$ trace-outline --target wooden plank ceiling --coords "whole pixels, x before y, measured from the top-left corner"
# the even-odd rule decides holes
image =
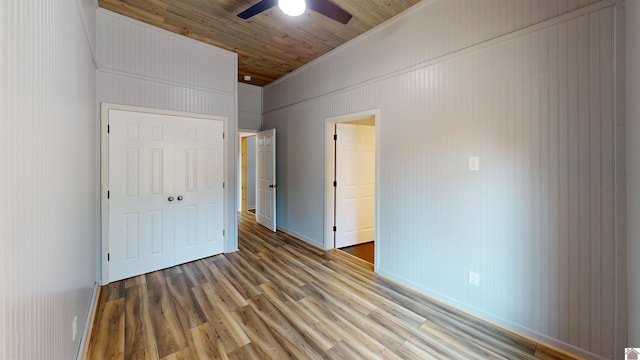
[[[246,20],[240,19],[236,15],[260,0],[99,0],[100,7],[185,36],[238,53],[238,81],[263,86],[285,75],[402,12],[421,0],[331,0],[336,4],[353,15],[352,19],[345,25],[308,9],[300,17],[290,17],[282,13],[277,6]],[[243,81],[245,75],[252,76],[252,81]]]

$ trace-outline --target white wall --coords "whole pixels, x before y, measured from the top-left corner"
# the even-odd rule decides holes
[[[616,1],[510,1],[435,0],[423,2],[397,18],[263,89],[264,101],[263,127],[278,129],[278,226],[317,244],[323,245],[325,124],[327,118],[379,108],[377,147],[378,151],[378,264],[380,273],[407,283],[440,299],[542,341],[590,357],[621,358],[626,338],[626,266],[624,260],[624,183],[620,144],[624,144],[619,131],[624,119],[616,109],[615,23]],[[471,155],[480,156],[480,172],[468,172],[466,159]],[[480,288],[467,285],[468,271],[480,273]]]
[[[245,130],[261,130],[262,122],[262,88],[257,86],[242,83],[238,83],[238,128]]]
[[[637,99],[640,99],[640,1],[626,1],[626,87],[627,147],[628,170],[627,174],[628,194],[628,274],[629,310],[629,335],[627,344],[632,347],[640,343],[640,293],[640,222],[638,218],[640,214],[640,103]]]
[[[0,205],[0,342],[0,359],[72,359],[77,355],[95,281],[95,251],[98,231],[97,166],[97,124],[95,114],[95,67],[92,54],[97,0],[48,0],[14,1],[0,1],[0,187],[2,194]],[[78,334],[76,340],[72,342],[72,320],[77,316]]]
[[[104,102],[228,117],[226,133],[226,187],[225,198],[227,211],[225,252],[237,249],[236,180],[238,138],[237,133],[237,55],[233,53],[127,18],[101,8],[97,15],[97,86],[97,98],[99,103]]]

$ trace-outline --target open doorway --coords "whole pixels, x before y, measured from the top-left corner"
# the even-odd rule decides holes
[[[337,248],[375,265],[376,241],[375,213],[376,203],[376,121],[379,117],[377,111],[371,111],[327,119],[327,187],[326,196],[327,216],[327,235],[325,239],[325,249]]]
[[[238,187],[238,200],[239,207],[237,211],[255,213],[256,201],[256,133],[250,132],[240,132],[239,137],[239,172],[238,176],[241,186]]]

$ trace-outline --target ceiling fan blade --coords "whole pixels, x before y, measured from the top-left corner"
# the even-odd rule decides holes
[[[277,4],[277,0],[261,0],[261,1],[252,6],[238,14],[237,16],[243,19],[247,19],[252,17],[262,12],[271,8]]]
[[[352,15],[338,6],[327,0],[307,0],[307,6],[315,11],[319,13],[335,20],[343,24],[347,24],[352,17]]]

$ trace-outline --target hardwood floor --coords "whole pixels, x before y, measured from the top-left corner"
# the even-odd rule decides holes
[[[369,263],[374,264],[374,253],[375,245],[373,241],[369,242],[351,246],[338,249],[363,260]]]
[[[102,288],[86,359],[398,359],[481,359],[492,358],[525,359],[564,357],[530,340],[484,322],[432,300],[395,282],[374,274],[370,264],[336,250],[325,252],[283,233],[271,233],[256,224],[252,214],[241,214],[239,221],[239,251],[212,257],[110,284]]]

